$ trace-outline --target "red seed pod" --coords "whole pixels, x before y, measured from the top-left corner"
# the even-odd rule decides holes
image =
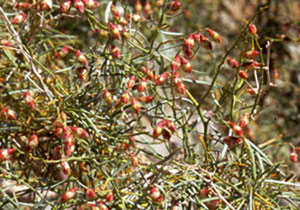
[[[152,7],[150,1],[146,0],[145,2],[144,9],[145,16],[147,16],[147,17],[151,15],[153,12]]]
[[[161,203],[163,200],[162,194],[161,193],[159,189],[152,185],[150,187],[150,194],[149,194],[152,200],[153,201],[157,203]]]
[[[155,81],[155,77],[156,79],[154,72],[152,70],[148,69],[147,70],[146,74],[148,79],[154,81]]]
[[[255,25],[253,24],[249,24],[249,28],[248,29],[249,33],[253,35],[257,35],[257,29]]]
[[[72,0],[67,0],[61,4],[60,7],[60,12],[63,13],[68,13],[72,5]]]
[[[75,142],[70,140],[71,141],[66,141],[64,145],[65,147],[64,151],[66,156],[67,157],[72,155],[75,151]],[[73,138],[75,137],[70,137]]]
[[[8,40],[0,40],[0,45],[7,46],[8,47],[12,46],[12,43]]]
[[[70,49],[70,47],[69,46],[65,46],[58,52],[58,56],[62,58],[63,58],[69,53]]]
[[[184,46],[183,47],[183,51],[185,55],[187,58],[191,58],[193,54],[193,52],[192,48],[191,48]]]
[[[17,150],[14,148],[9,148],[5,149],[1,149],[0,152],[0,161],[3,161],[8,160],[12,157],[13,153]]]
[[[142,96],[137,99],[137,100],[143,103],[151,103],[153,101],[154,97],[152,96]]]
[[[254,89],[249,87],[249,89],[248,87],[246,91],[248,91],[246,92],[252,95],[256,95],[256,93]]]
[[[259,54],[259,52],[255,50],[249,50],[251,51],[244,52],[242,55],[244,58],[251,59],[255,59]]]
[[[87,68],[88,68],[88,61],[84,54],[82,53],[77,49],[75,52],[76,56],[77,56],[77,60]]]
[[[199,191],[198,194],[200,198],[200,199],[204,199],[208,197],[210,190],[211,192],[210,188],[206,187],[205,187]]]
[[[113,15],[113,17],[117,20],[121,18],[119,17],[121,17],[119,12],[116,8],[115,5],[112,4],[111,7],[111,12]]]
[[[35,135],[31,135],[28,141],[27,146],[27,150],[31,150],[37,147],[39,142],[38,137],[38,136],[34,134]]]
[[[74,126],[69,126],[69,127],[75,136],[79,138],[86,139],[90,138],[90,137],[87,131],[82,128]]]
[[[32,109],[36,108],[35,107],[35,103],[34,100],[32,96],[32,92],[29,90],[28,89],[24,95],[25,102],[28,107]]]
[[[298,155],[296,149],[293,149],[291,153],[290,154],[290,160],[294,163],[298,162]]]
[[[4,118],[4,122],[5,121],[9,120],[7,119],[14,120],[16,119],[16,112],[13,110],[8,106],[4,107],[3,107],[0,112],[1,119],[2,118]]]
[[[86,81],[88,78],[88,72],[86,68],[80,68],[78,69],[79,73],[79,79],[82,81]]]
[[[82,1],[87,8],[92,10],[98,8],[100,4],[99,3],[98,1],[94,0],[82,0]]]
[[[147,87],[147,79],[143,79],[139,81],[139,84],[137,90],[138,88],[138,92],[143,92]]]
[[[131,76],[127,84],[128,88],[128,89],[132,89],[134,86],[136,82],[135,76]]]
[[[178,92],[180,94],[184,94],[186,93],[186,89],[185,85],[184,85],[179,77],[180,76],[173,75],[174,79],[174,83],[176,92]]]
[[[130,38],[130,34],[126,28],[121,25],[118,25],[121,30],[120,31],[123,37],[127,40],[131,39]]]
[[[68,127],[64,126],[62,127],[56,127],[55,130],[55,135],[59,138],[66,141],[70,138],[73,137],[71,131]]]
[[[207,28],[207,31],[209,35],[212,39],[212,40],[216,42],[221,43],[221,38],[219,34],[213,30],[209,28]]]
[[[85,195],[88,200],[93,200],[97,198],[97,196],[96,192],[92,189],[86,189],[85,191]]]
[[[121,40],[121,35],[120,31],[117,26],[111,23],[109,23],[109,27],[112,35],[114,39]]]
[[[62,202],[66,202],[70,200],[75,197],[76,193],[78,189],[79,188],[73,188],[67,191],[61,196],[61,200]]]
[[[133,168],[137,168],[138,164],[138,159],[134,153],[132,153],[131,156],[131,163],[133,167]]]
[[[195,44],[194,36],[195,35],[191,34],[186,38],[184,40],[184,47],[189,48],[187,49],[192,49],[193,48]]]
[[[133,100],[131,101],[132,107],[136,113],[136,114],[140,114],[140,105],[137,100],[136,100],[134,96],[133,95],[131,99]]]
[[[27,3],[21,2],[20,3],[16,3],[15,8],[18,9],[24,9],[22,10],[30,9],[31,8],[31,4]]]
[[[165,120],[165,125],[169,130],[170,128],[170,130],[173,134],[177,129],[175,124],[173,124],[175,123],[170,120]]]
[[[239,66],[238,60],[237,62],[236,60],[232,58],[228,58],[227,60],[227,64],[231,67],[234,68],[238,68]]]
[[[241,118],[239,125],[241,128],[244,128],[249,124],[250,120],[250,113],[245,113]]]
[[[125,104],[129,103],[130,98],[129,93],[129,92],[130,91],[126,90],[121,97],[121,99],[120,99],[123,104]]]
[[[163,128],[160,126],[155,126],[153,132],[152,137],[156,139],[157,138],[162,134]]]
[[[112,102],[113,102],[111,93],[106,89],[104,89],[104,97],[106,101],[108,104],[112,104]]]
[[[160,75],[158,75],[158,76],[155,82],[156,82],[157,85],[161,85],[165,83],[168,78],[170,74],[170,72],[165,72]]]
[[[74,5],[78,12],[80,13],[84,13],[85,9],[85,7],[84,3],[80,0],[74,0]]]
[[[181,7],[181,5],[180,1],[176,0],[174,0],[167,5],[168,9],[169,9],[173,12],[174,12],[178,11]]]
[[[239,75],[241,78],[245,80],[248,79],[248,75],[247,72],[243,71],[244,70],[239,70]]]
[[[112,202],[114,199],[114,194],[112,192],[108,192],[106,195],[106,201],[108,202]]]
[[[71,174],[71,169],[69,163],[65,160],[64,159],[61,163],[61,167],[64,174],[68,176]]]
[[[178,55],[177,54],[171,63],[171,68],[172,72],[175,71],[180,67],[181,63],[181,57],[183,56]]]
[[[119,48],[114,45],[112,45],[111,49],[112,57],[116,59],[120,59],[121,55],[121,51],[120,48]]]
[[[181,55],[180,61],[183,68],[183,72],[184,71],[188,73],[191,73],[192,71],[192,67],[189,61],[182,56]]]
[[[18,14],[11,20],[11,24],[19,24],[23,23],[27,16],[25,13],[22,12]]]
[[[199,43],[200,44],[201,43],[201,39],[203,39],[200,37],[204,36],[204,35],[198,32],[196,33],[191,34],[191,35],[195,42]]]
[[[240,136],[244,136],[244,132],[242,128],[238,125],[233,122],[229,121],[228,123],[235,133]]]
[[[53,4],[52,0],[42,0],[42,2],[40,4],[40,10],[42,11],[46,11],[50,9],[52,9]]]

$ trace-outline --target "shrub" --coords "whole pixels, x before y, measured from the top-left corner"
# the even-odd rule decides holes
[[[260,103],[266,91],[274,87],[269,73],[270,41],[265,53],[260,43],[259,31],[253,22],[257,16],[265,12],[268,7],[261,7],[243,26],[233,41],[229,41],[211,27],[193,25],[192,29],[185,29],[179,24],[189,13],[183,9],[186,3],[176,0],[130,1],[67,0],[63,1],[42,0],[15,3],[8,1],[0,8],[1,24],[1,66],[0,77],[1,87],[0,116],[1,208],[18,208],[22,207],[64,209],[70,208],[87,209],[245,209],[272,209],[297,207],[298,191],[291,177],[280,169],[280,164],[270,158],[265,149],[277,143],[279,137],[264,143],[256,142],[250,125],[264,108]],[[296,162],[298,157],[295,148],[292,144],[291,161]],[[196,87],[200,94],[191,90]]]

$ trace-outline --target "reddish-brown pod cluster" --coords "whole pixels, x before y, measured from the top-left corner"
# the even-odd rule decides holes
[[[249,24],[249,28],[247,29],[249,29],[249,33],[252,35],[257,35],[257,29],[255,25],[253,24]]]
[[[154,128],[152,136],[154,137],[152,138],[157,138],[161,135],[163,135],[164,139],[165,139],[169,140],[174,132],[177,130],[175,124],[169,120],[167,119],[163,119],[165,120],[160,120]]]
[[[160,190],[156,187],[152,185],[150,187],[150,192],[149,194],[153,202],[158,203],[164,202],[163,201],[163,197]]]
[[[237,62],[236,60],[232,58],[228,58],[227,60],[227,64],[231,67],[234,68],[238,68],[239,66],[238,60]]]
[[[243,57],[249,59],[255,59],[259,54],[259,52],[255,50],[251,50],[243,53]]]
[[[42,11],[46,11],[52,9],[53,3],[53,1],[51,0],[42,0],[40,4],[40,10]]]
[[[232,130],[238,135],[242,137],[244,136],[244,132],[243,128],[236,124],[236,123],[229,121],[228,123]]]
[[[94,190],[89,188],[90,189],[86,189],[85,191],[85,195],[88,200],[93,200],[97,198],[97,194]]]
[[[249,79],[248,78],[248,75],[246,71],[242,70],[239,70],[239,74],[240,78],[241,78],[245,80]]]
[[[35,102],[33,98],[33,94],[32,91],[29,90],[28,89],[24,95],[25,102],[28,107],[32,109],[36,108],[35,107]]]
[[[298,155],[296,149],[292,149],[291,153],[290,154],[290,160],[294,163],[298,162]]]
[[[113,192],[108,192],[106,195],[106,202],[110,203],[111,202],[114,200],[114,196]]]
[[[112,45],[111,49],[112,57],[116,59],[120,59],[121,57],[121,52],[120,48],[114,45]]]
[[[209,35],[212,39],[212,40],[216,42],[221,43],[221,36],[215,31],[209,28],[207,28],[207,31]]]
[[[16,113],[12,108],[11,110],[10,106],[5,106],[7,107],[3,107],[0,111],[0,119],[4,120],[5,121],[12,120],[16,120]]]
[[[81,51],[77,49],[75,52],[77,59],[77,61],[84,65],[87,69],[88,67],[88,61],[85,55],[81,52],[79,52]]]
[[[27,16],[25,13],[22,12],[18,14],[11,20],[11,24],[20,24],[24,22]]]
[[[86,7],[87,8],[91,10],[98,8],[100,4],[97,0],[82,0],[82,1]]]
[[[167,6],[168,8],[168,10],[169,8],[171,12],[176,12],[181,8],[181,4],[180,1],[176,0],[172,0],[174,1],[169,2]]]
[[[70,10],[72,6],[72,0],[68,0],[64,1],[62,4],[61,2],[60,8],[60,12],[63,13],[68,13]]]
[[[0,152],[0,162],[8,160],[12,157],[13,153],[17,150],[14,148],[8,148],[6,149],[1,149]]]
[[[76,194],[76,193],[78,190],[78,188],[73,188],[69,190],[62,194],[61,199],[62,202],[67,202],[74,198]]]

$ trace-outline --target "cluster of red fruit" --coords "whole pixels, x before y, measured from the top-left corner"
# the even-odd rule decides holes
[[[236,69],[241,69],[239,70],[239,77],[244,80],[247,80],[249,76],[248,75],[248,71],[251,71],[260,67],[260,63],[254,60],[259,56],[257,55],[261,54],[256,50],[252,49],[248,51],[247,51],[242,54],[242,59],[243,63],[241,64],[239,64],[239,62],[233,58],[228,58],[227,61],[228,65],[232,68]],[[255,25],[253,24],[249,24],[248,28],[248,32],[250,36],[255,37],[257,36],[257,29]],[[254,88],[249,87],[247,90],[247,92],[253,95],[256,94],[255,90],[252,89]],[[242,69],[239,68],[244,68]]]
[[[94,189],[90,189],[92,188],[80,190],[76,187],[70,189],[64,193],[63,194],[61,197],[61,201],[65,203],[75,198],[77,194],[77,193],[81,192],[85,194],[86,199],[90,201],[78,207],[79,210],[89,209],[98,210],[109,210],[109,209],[102,200],[97,200],[98,196]],[[109,203],[113,201],[114,197],[112,192],[110,192],[106,194],[105,202]]]

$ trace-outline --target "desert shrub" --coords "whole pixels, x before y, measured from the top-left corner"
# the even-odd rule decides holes
[[[1,22],[0,116],[1,208],[64,209],[70,208],[83,209],[262,209],[297,208],[298,193],[294,178],[281,169],[282,164],[270,158],[268,150],[278,148],[280,136],[264,142],[254,134],[251,124],[259,125],[258,119],[261,112],[267,108],[261,104],[266,92],[276,87],[269,71],[272,40],[264,40],[254,22],[269,9],[271,5],[262,5],[250,15],[237,30],[235,35],[223,36],[213,24],[211,12],[218,4],[205,11],[204,15],[211,18],[206,24],[191,21],[191,12],[198,7],[199,2],[170,0],[144,1],[119,1],[71,0],[62,1],[43,0],[19,2],[6,1],[0,9]],[[285,143],[292,151],[290,155],[291,162],[297,162],[297,147]],[[202,6],[209,3],[199,1]]]

